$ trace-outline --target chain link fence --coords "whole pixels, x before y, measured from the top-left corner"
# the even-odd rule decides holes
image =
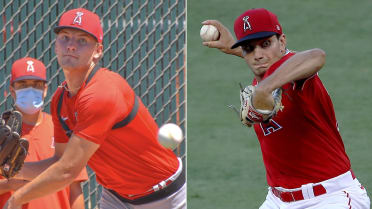
[[[13,61],[26,56],[33,57],[42,61],[47,66],[48,94],[46,98],[44,111],[49,112],[50,99],[56,89],[65,80],[62,70],[58,65],[54,50],[55,35],[53,29],[62,13],[70,9],[81,7],[93,11],[100,16],[104,30],[104,55],[101,61],[101,65],[117,72],[125,78],[144,102],[159,125],[169,122],[178,123],[186,134],[186,60],[185,48],[186,36],[186,0],[107,0],[103,1],[93,0],[77,0],[73,1],[61,0],[0,0],[0,112],[12,107],[13,100],[8,92],[11,68]],[[82,185],[86,208],[99,208],[98,204],[101,188],[97,183],[93,171],[88,167],[89,180]],[[185,163],[186,151],[185,140],[175,151],[178,156],[182,157]]]

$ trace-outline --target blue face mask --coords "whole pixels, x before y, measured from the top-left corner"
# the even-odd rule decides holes
[[[15,91],[16,95],[16,106],[23,112],[27,114],[34,114],[40,110],[43,105],[43,92],[44,91],[30,87],[28,88],[20,89]]]

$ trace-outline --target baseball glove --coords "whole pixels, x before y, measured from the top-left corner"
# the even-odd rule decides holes
[[[278,111],[283,109],[284,108],[281,103],[282,94],[282,90],[281,88],[275,89],[272,93],[272,94],[274,101],[274,108],[271,110],[263,110],[257,109],[253,106],[252,99],[255,90],[255,86],[250,85],[243,88],[241,84],[240,85],[240,102],[241,100],[240,116],[241,122],[245,125],[249,127],[256,123],[267,122],[273,117],[277,114]]]
[[[20,139],[22,127],[22,115],[19,111],[9,110],[2,113],[0,121],[0,165],[1,175],[7,178],[10,178],[17,174],[22,167],[28,151],[29,143],[26,139]]]

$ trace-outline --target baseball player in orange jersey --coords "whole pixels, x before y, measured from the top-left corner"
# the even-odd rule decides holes
[[[258,119],[252,115],[246,114],[242,120],[246,126],[253,126],[260,143],[269,189],[266,199],[259,209],[298,209],[302,208],[321,209],[338,209],[342,208],[363,209],[370,209],[370,200],[364,187],[359,183],[352,170],[339,133],[332,102],[317,73],[323,66],[325,62],[325,53],[320,49],[314,49],[296,53],[289,51],[286,47],[286,38],[275,14],[265,9],[260,8],[247,10],[237,18],[234,25],[235,36],[239,40],[235,41],[228,29],[216,20],[209,20],[202,23],[216,26],[220,33],[220,40],[202,43],[206,46],[219,49],[224,53],[236,55],[243,58],[254,74],[253,84],[255,88],[248,106],[263,110],[272,110],[275,104],[272,92],[279,87],[284,91],[281,101],[284,107],[268,121],[252,122]]]
[[[73,181],[80,171],[87,163],[95,172],[99,183],[104,187],[100,203],[101,209],[118,208],[145,209],[161,209],[186,208],[186,195],[185,170],[180,159],[171,151],[161,146],[157,140],[158,127],[151,115],[126,81],[118,74],[100,67],[98,63],[102,55],[103,49],[102,41],[103,33],[99,17],[95,14],[85,9],[80,8],[68,11],[63,14],[55,31],[57,35],[55,45],[55,51],[60,65],[63,69],[66,80],[55,93],[52,100],[51,109],[54,126],[54,135],[56,143],[66,143],[65,150],[54,163],[41,174],[34,171],[31,165],[25,164],[18,176],[37,177],[23,187],[16,191],[9,200],[6,208],[18,208],[22,204],[42,195],[57,191]],[[32,166],[45,167],[48,161],[40,162]]]
[[[25,57],[18,60],[13,63],[11,73],[10,90],[11,94],[14,99],[16,109],[21,112],[23,116],[22,133],[22,137],[28,140],[30,145],[25,162],[40,161],[54,156],[55,148],[53,138],[53,123],[50,115],[42,111],[43,101],[47,93],[46,76],[46,70],[44,64],[38,60],[29,57]],[[80,183],[88,178],[85,168],[80,176],[73,181],[69,186],[57,192],[31,201],[23,205],[22,209],[84,209],[84,199]],[[20,179],[0,179],[0,208],[2,208],[11,195],[10,191],[18,189],[28,182]]]

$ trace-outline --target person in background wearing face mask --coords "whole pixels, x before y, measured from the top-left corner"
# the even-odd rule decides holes
[[[10,86],[10,92],[15,102],[15,108],[22,113],[23,117],[22,134],[22,138],[29,140],[29,152],[26,158],[25,162],[40,161],[52,157],[57,149],[55,150],[53,135],[53,122],[50,114],[42,111],[44,99],[47,94],[46,73],[46,69],[43,63],[38,60],[29,57],[25,57],[14,62],[12,66]],[[33,200],[28,203],[23,205],[23,209],[84,209],[84,200],[80,184],[83,181],[87,180],[87,174],[85,168],[78,177],[66,188],[56,193],[48,195],[38,199]],[[11,195],[10,191],[16,190],[29,182],[27,180],[13,179],[0,179],[0,208],[2,208]]]

